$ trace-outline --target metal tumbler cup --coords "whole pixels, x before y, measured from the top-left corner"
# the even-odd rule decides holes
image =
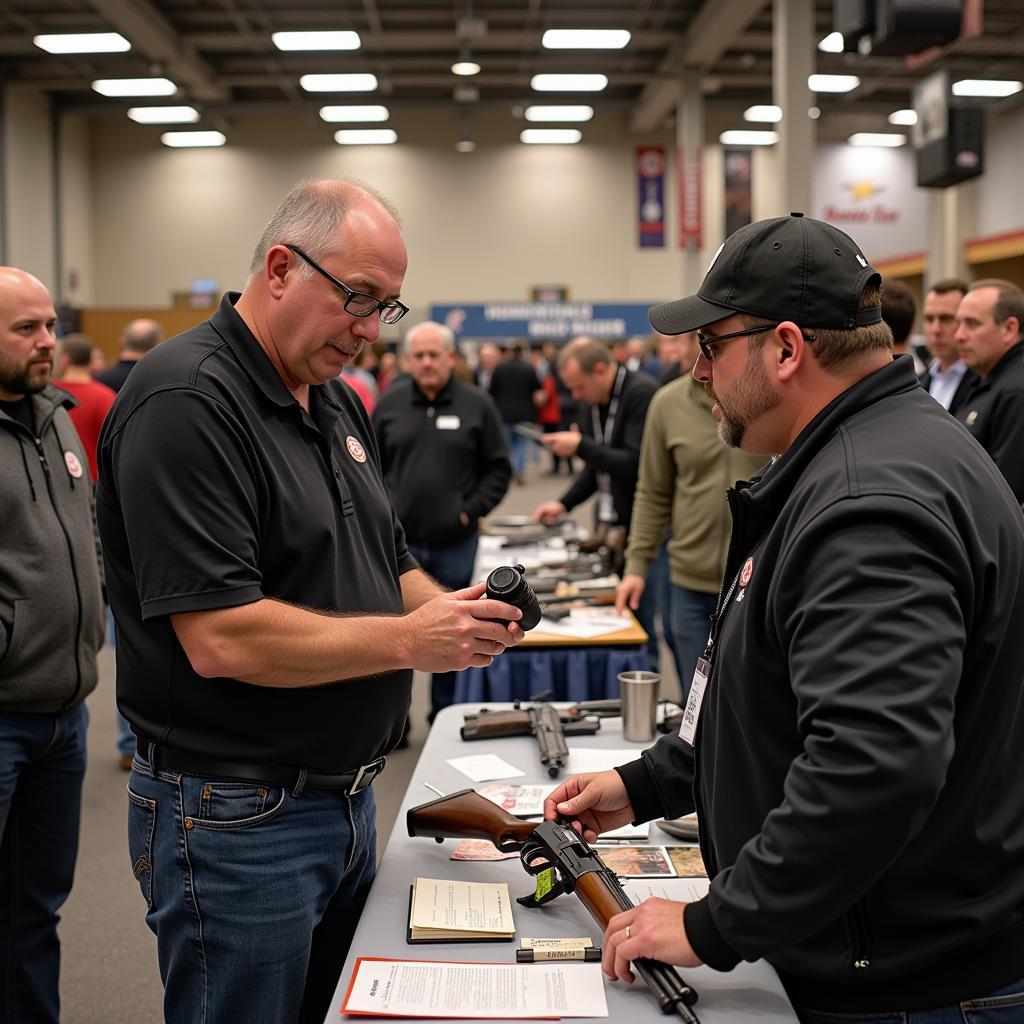
[[[654,739],[660,682],[660,675],[654,672],[634,670],[619,673],[617,677],[619,685],[623,722],[623,735],[626,740],[632,742],[648,742]]]

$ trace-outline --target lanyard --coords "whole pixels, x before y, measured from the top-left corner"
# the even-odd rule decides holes
[[[603,430],[602,430],[597,406],[591,407],[594,439],[600,439],[605,446],[610,446],[626,372],[625,367],[620,366],[617,372]],[[612,523],[617,519],[611,493],[611,478],[608,472],[597,472],[598,501],[598,522]]]
[[[603,431],[600,424],[598,406],[592,406],[592,418],[593,430],[595,439],[600,438],[605,445],[610,445],[626,371],[625,367],[620,366],[617,371]]]

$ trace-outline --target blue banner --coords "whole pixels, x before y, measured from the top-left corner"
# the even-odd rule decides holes
[[[638,146],[636,150],[638,239],[639,248],[665,248],[665,206],[664,193],[666,154],[664,147],[652,146]]]
[[[525,341],[565,341],[580,334],[604,340],[624,339],[636,335],[649,335],[652,330],[648,317],[648,309],[655,302],[606,304],[583,302],[495,302],[483,304],[434,305],[430,307],[430,319],[447,325],[461,339],[517,339]]]

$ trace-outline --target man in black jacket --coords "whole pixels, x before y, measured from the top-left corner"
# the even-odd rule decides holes
[[[1009,484],[1019,502],[1024,503],[1024,332],[1024,294],[1011,282],[999,279],[984,279],[974,283],[961,302],[957,314],[958,326],[956,336],[963,360],[980,378],[956,414],[989,454]]]
[[[629,525],[638,472],[641,441],[648,407],[658,385],[654,379],[641,372],[628,370],[613,361],[609,349],[600,341],[583,337],[572,340],[561,352],[558,361],[558,372],[576,400],[584,407],[581,418],[588,430],[547,433],[541,442],[560,457],[579,456],[586,465],[561,498],[539,504],[533,514],[537,521],[552,522],[596,493],[598,497],[597,519],[599,523]]]
[[[1024,711],[1020,696],[1024,667],[1024,521],[1013,493],[973,439],[918,386],[908,360],[891,360],[888,329],[880,322],[879,277],[844,233],[796,214],[740,228],[721,248],[697,295],[652,309],[652,322],[661,331],[703,330],[695,376],[714,393],[722,439],[749,452],[782,454],[757,477],[728,491],[734,524],[722,593],[680,730],[616,771],[571,778],[550,796],[544,812],[574,817],[587,837],[625,822],[697,810],[709,895],[689,904],[654,899],[611,919],[605,937],[604,970],[613,977],[630,978],[629,960],[642,956],[727,971],[741,960],[767,959],[775,966],[804,1024],[847,1019],[945,1021],[968,1003],[1000,1007],[1006,1021],[1019,1020],[1024,1004],[1024,800],[1019,783]]]
[[[449,590],[459,590],[470,585],[478,541],[478,522],[500,502],[508,488],[511,470],[497,411],[489,396],[452,375],[456,353],[453,333],[444,325],[428,321],[411,327],[404,340],[405,360],[412,378],[384,393],[372,415],[385,479],[411,552],[424,570]],[[431,721],[440,709],[452,703],[454,695],[454,672],[434,673],[431,688]]]

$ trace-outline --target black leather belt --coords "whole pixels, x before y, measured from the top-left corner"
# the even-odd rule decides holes
[[[291,767],[225,761],[154,745],[149,745],[149,755],[154,772],[168,770],[217,779],[227,779],[293,789],[299,784],[303,770]],[[302,783],[304,788],[325,788],[342,790],[348,796],[354,795],[369,786],[385,767],[386,758],[382,756],[370,763],[352,771],[335,774],[327,774],[308,771]],[[140,743],[140,753],[145,753],[146,747]]]

